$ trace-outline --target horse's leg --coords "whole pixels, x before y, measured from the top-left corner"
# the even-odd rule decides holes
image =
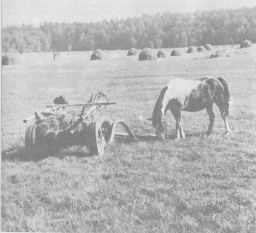
[[[173,113],[173,114],[176,121],[176,139],[178,139],[179,141],[181,134],[181,130],[180,132],[181,126],[181,114],[180,112],[177,112]]]
[[[207,132],[207,135],[210,135],[211,134],[214,122],[215,115],[214,114],[213,109],[212,111],[213,104],[210,104],[212,105],[206,108],[206,109],[209,116],[210,122]]]
[[[184,134],[181,122],[181,105],[178,103],[174,103],[171,107],[170,109],[176,121],[176,138],[178,141],[181,137],[184,138],[185,136],[185,134]]]
[[[222,107],[218,106],[221,113],[221,116],[224,122],[226,133],[232,133],[229,126],[228,117]]]
[[[176,123],[176,139],[178,139],[179,141],[180,137],[180,120],[177,116]]]
[[[226,133],[232,133],[229,126],[228,117],[223,114],[221,114],[224,121]]]
[[[183,129],[183,125],[180,120],[180,134],[181,138],[185,138],[185,134]]]

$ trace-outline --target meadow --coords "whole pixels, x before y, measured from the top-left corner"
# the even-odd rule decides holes
[[[138,61],[138,55],[127,57],[127,51],[106,51],[106,60],[90,61],[91,52],[62,52],[54,61],[51,53],[25,54],[18,56],[20,63],[12,66],[2,66],[2,118],[1,209],[1,231],[71,232],[245,232],[251,233],[256,232],[256,99],[256,48],[241,49],[237,46],[215,46],[213,51],[186,55],[184,47],[182,56],[148,61]],[[27,125],[21,120],[37,111],[43,110],[57,96],[64,95],[72,102],[86,102],[96,89],[107,94],[110,101],[118,103],[107,108],[104,113],[112,118],[125,120],[136,135],[140,135],[138,142],[133,142],[127,138],[119,138],[111,145],[107,145],[104,156],[90,156],[81,148],[72,147],[41,159],[27,160],[24,149],[24,138]],[[182,117],[186,138],[178,141],[173,140],[175,123],[172,115],[168,114],[170,139],[164,141],[148,136],[155,133],[147,118],[151,117],[154,106],[161,89],[173,78],[193,79],[206,76],[223,77],[228,83],[231,96],[230,115],[229,119],[232,135],[224,135],[224,125],[217,107],[214,107],[215,119],[212,136],[205,136],[209,122],[207,111],[192,113],[184,112]],[[219,58],[207,59],[216,50],[222,50],[225,55]]]

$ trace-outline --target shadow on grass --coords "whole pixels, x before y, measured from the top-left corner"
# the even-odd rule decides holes
[[[115,141],[118,142],[130,144],[131,143],[135,143],[137,142],[132,139],[132,138],[127,135],[123,135],[117,134],[115,137]],[[136,137],[138,141],[150,142],[154,141],[158,141],[159,139],[154,135],[139,135],[135,134],[135,138]]]
[[[45,153],[37,153],[37,155],[32,157],[28,157],[24,147],[16,144],[10,148],[6,150],[2,151],[1,155],[2,157],[2,161],[16,161],[14,160],[26,162],[30,161],[37,162],[42,160],[48,157],[53,157],[64,158],[62,157],[67,156],[88,157],[92,157],[92,154],[88,151],[81,150],[81,147],[77,146],[77,148],[70,149],[70,147],[65,148],[63,149]],[[115,140],[117,143],[132,144],[139,142],[150,142],[163,141],[160,139],[155,135],[150,134],[148,135],[141,135],[135,134],[136,137],[138,141],[137,142],[132,139],[127,135],[116,135]],[[195,137],[205,136],[205,133],[195,133],[191,134],[186,134],[186,138]],[[171,141],[175,140],[175,134],[170,134],[172,135],[168,135],[166,141]]]
[[[12,146],[12,147],[8,149],[1,152],[1,157],[2,161],[15,161],[13,160],[25,161],[25,151],[24,147],[19,146],[15,145]]]
[[[37,153],[36,156],[27,156],[27,154],[25,148],[21,146],[13,145],[12,147],[6,150],[2,151],[1,155],[2,161],[16,161],[27,162],[31,161],[34,162],[38,162],[48,157],[53,157],[62,158],[66,156],[70,156],[85,157],[92,157],[91,153],[87,152],[84,152],[78,149],[74,150],[70,150],[70,148],[67,148],[55,151],[44,153]]]
[[[136,137],[138,141],[149,142],[150,142],[163,141],[157,137],[158,136],[152,134],[144,135],[135,134],[135,138]],[[126,143],[124,144],[136,143],[127,135],[116,134],[115,139],[117,142]],[[205,136],[206,136],[206,133],[204,132],[200,132],[196,133],[186,134],[186,138],[198,137]],[[166,141],[170,140],[171,141],[175,140],[176,138],[175,134],[168,134],[167,137]]]

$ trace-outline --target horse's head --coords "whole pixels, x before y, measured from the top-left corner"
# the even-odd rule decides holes
[[[167,122],[163,120],[164,121],[159,122],[156,126],[156,133],[157,137],[163,140],[166,138],[167,134]]]
[[[162,138],[160,139],[165,139],[167,131],[167,124],[164,120],[164,114],[165,110],[164,110],[166,106],[163,106],[163,100],[165,96],[166,90],[167,92],[168,87],[166,86],[167,87],[163,88],[158,98],[153,111],[152,118],[148,119],[148,120],[152,121],[152,126],[156,129],[156,133],[157,137]]]
[[[167,134],[167,122],[163,120],[158,121],[154,121],[154,120],[155,119],[151,118],[147,120],[152,121],[152,126],[155,128],[157,137],[163,140],[166,138]]]

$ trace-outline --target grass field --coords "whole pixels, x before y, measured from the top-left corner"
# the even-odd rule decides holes
[[[212,52],[191,54],[152,61],[138,61],[138,56],[126,57],[127,51],[107,51],[107,59],[102,61],[89,61],[90,53],[61,53],[54,62],[51,53],[19,55],[20,65],[2,66],[2,134],[1,231],[80,232],[244,232],[256,233],[256,143],[256,52],[254,44],[254,49],[238,49],[238,46],[220,46],[213,49],[223,51],[225,56],[213,59],[207,59]],[[183,113],[183,125],[187,138],[177,141],[173,141],[174,129],[174,121],[170,113],[167,120],[172,123],[169,129],[170,139],[163,142],[147,136],[141,136],[139,142],[133,142],[128,139],[117,139],[113,145],[106,146],[104,157],[90,156],[84,152],[83,148],[70,148],[40,160],[28,161],[24,159],[24,136],[27,125],[22,123],[22,119],[34,113],[35,110],[41,110],[57,96],[64,95],[72,102],[86,102],[95,89],[104,92],[115,105],[108,107],[104,113],[112,118],[125,120],[135,134],[144,135],[153,134],[154,130],[146,119],[151,116],[156,101],[160,91],[170,79],[180,77],[185,79],[206,76],[223,77],[228,83],[231,95],[230,126],[234,135],[224,136],[224,124],[215,105],[214,110],[216,116],[212,136],[205,136],[209,121],[206,111],[194,113]]]

